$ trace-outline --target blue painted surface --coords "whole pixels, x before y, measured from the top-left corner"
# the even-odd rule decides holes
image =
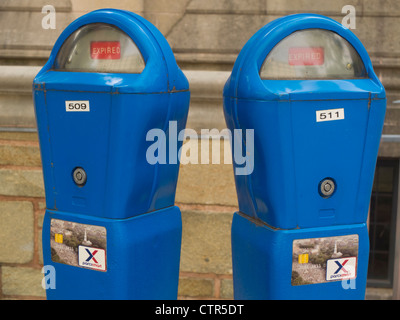
[[[369,247],[368,231],[365,223],[342,226],[324,227],[286,230],[274,229],[264,224],[250,220],[246,215],[235,213],[232,224],[232,252],[233,270],[234,298],[239,300],[361,300],[365,298],[366,281],[368,265]],[[353,280],[333,281],[322,283],[299,285],[292,285],[293,240],[345,236],[347,235],[358,235],[359,247],[357,261],[357,277]]]
[[[291,267],[288,258],[291,253],[287,244],[298,234],[304,235],[318,227],[330,234],[338,234],[366,223],[378,151],[386,109],[386,97],[385,90],[374,72],[368,53],[352,32],[330,18],[312,14],[298,14],[277,19],[259,30],[245,45],[237,58],[231,75],[224,88],[224,112],[227,126],[230,130],[239,129],[243,130],[254,129],[254,171],[249,175],[234,175],[240,211],[248,220],[235,217],[232,232],[233,268],[235,297],[246,298],[318,298],[319,288],[326,288],[323,284],[293,288],[279,282],[288,280],[278,269]],[[338,80],[332,79],[302,80],[262,80],[259,75],[262,64],[270,51],[284,38],[296,31],[306,29],[320,29],[331,30],[346,39],[356,50],[364,63],[367,74],[366,78]],[[344,297],[351,298],[362,298],[366,280],[368,239],[361,230],[359,248],[363,252],[359,265],[357,281],[361,284],[355,292],[342,295],[340,290],[333,289],[324,297],[332,299]],[[344,108],[345,120],[316,122],[316,111]],[[335,194],[328,198],[321,197],[318,190],[319,182],[325,178],[333,178],[336,184]],[[247,225],[256,221],[272,228],[257,235],[251,233],[258,228]],[[259,273],[251,273],[260,282],[264,281],[266,288],[253,287],[248,268]],[[267,258],[278,266],[270,272],[265,263]],[[249,256],[247,251],[253,246],[256,254]],[[234,169],[241,167],[234,162]],[[269,277],[277,278],[271,282]],[[247,142],[243,140],[244,149]],[[332,284],[326,287],[333,288]]]
[[[247,176],[235,176],[240,211],[250,216],[259,218],[272,226],[286,229],[350,223],[361,223],[366,221],[367,210],[373,181],[373,176],[386,108],[385,90],[373,71],[371,62],[365,49],[352,32],[330,19],[321,16],[300,14],[279,19],[265,26],[250,39],[239,55],[231,75],[224,88],[224,111],[228,129],[255,129],[254,172]],[[261,80],[259,70],[268,53],[281,39],[294,32],[306,28],[320,28],[334,31],[350,42],[361,56],[368,73],[368,79],[342,80]],[[314,120],[316,110],[344,108],[346,120],[318,123]],[[322,200],[317,191],[318,184],[324,177],[333,177],[337,183],[337,191],[334,197]],[[333,221],[318,218],[318,212],[325,209],[335,209]]]
[[[177,300],[182,224],[181,226],[181,214],[178,207],[174,206],[126,219],[107,219],[57,211],[46,211],[43,227],[43,239],[44,265],[50,265],[54,267],[56,276],[55,289],[46,289],[47,300],[123,300],[127,299],[148,300]],[[82,268],[52,261],[50,254],[50,225],[51,219],[56,219],[90,225],[100,226],[106,228],[107,234],[107,272]]]
[[[179,162],[163,164],[149,164],[146,158],[146,150],[156,141],[145,141],[148,130],[159,129],[168,136],[170,121],[176,121],[178,132],[186,127],[190,96],[188,81],[177,65],[171,49],[163,35],[150,23],[136,14],[122,10],[104,9],[86,14],[72,23],[64,30],[55,44],[48,61],[33,81],[33,93],[42,159],[47,209],[43,231],[44,264],[55,264],[57,271],[57,291],[47,290],[48,299],[78,298],[103,299],[176,299],[179,267],[181,227],[180,212],[174,205],[179,166]],[[57,71],[55,65],[58,52],[68,37],[79,28],[90,23],[103,23],[112,25],[124,31],[137,45],[145,62],[145,68],[141,74],[75,72]],[[107,257],[110,267],[106,273],[51,262],[49,243],[50,239],[49,222],[52,216],[79,223],[91,222],[105,226],[107,230]],[[90,101],[90,112],[66,112],[65,101],[86,101]],[[81,167],[87,172],[87,183],[82,187],[76,185],[71,177],[75,167]],[[178,141],[175,158],[182,143]],[[165,147],[169,150],[168,138]],[[93,288],[89,292],[82,288]]]

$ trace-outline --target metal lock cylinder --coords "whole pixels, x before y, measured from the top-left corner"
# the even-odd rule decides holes
[[[336,185],[333,179],[329,178],[324,178],[319,184],[319,192],[321,196],[325,198],[330,198],[328,197],[332,196],[335,191],[336,187]]]
[[[78,168],[75,168],[72,175],[74,180],[75,184],[81,187],[81,186],[85,185],[85,184],[87,180],[87,175],[84,169],[80,167],[76,167]]]

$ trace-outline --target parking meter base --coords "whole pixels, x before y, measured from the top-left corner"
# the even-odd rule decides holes
[[[177,299],[182,228],[181,213],[179,207],[174,206],[126,219],[105,219],[64,212],[46,211],[43,226],[43,255],[44,265],[49,272],[45,274],[46,294],[48,300],[60,300],[75,299],[89,300],[93,299],[122,300],[168,300]]]
[[[238,212],[234,214],[232,225],[232,251],[234,298],[240,300],[360,300],[365,299],[365,295],[369,249],[368,231],[366,224],[359,224],[285,230],[272,228],[264,223]]]

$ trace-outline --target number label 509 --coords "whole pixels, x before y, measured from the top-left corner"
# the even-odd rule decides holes
[[[345,118],[344,113],[344,109],[342,108],[338,109],[336,109],[324,110],[316,111],[316,121],[318,122],[329,121],[338,120],[342,120]]]
[[[89,101],[65,101],[66,111],[69,112],[89,112],[90,110],[90,108]]]

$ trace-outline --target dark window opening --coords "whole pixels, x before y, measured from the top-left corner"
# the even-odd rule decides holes
[[[397,209],[398,179],[398,170],[399,164],[398,159],[383,159],[378,159],[376,168],[370,205],[369,222],[370,253],[368,271],[368,286],[375,287],[393,287],[393,275],[395,236],[395,229]]]

